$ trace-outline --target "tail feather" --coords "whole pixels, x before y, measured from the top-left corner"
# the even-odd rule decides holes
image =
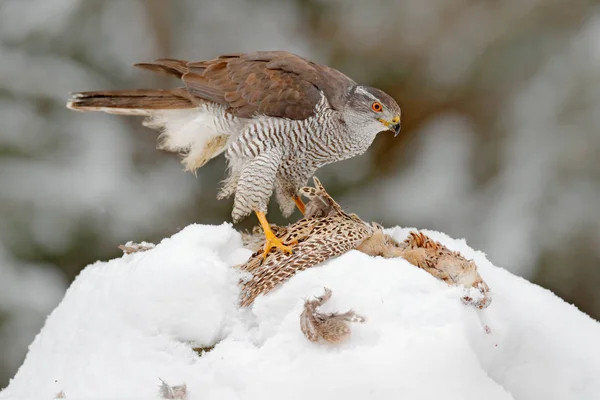
[[[119,90],[113,91],[104,91],[82,92],[73,94],[66,104],[68,108],[79,111],[102,111],[115,114],[140,115],[149,115],[151,110],[189,109],[198,106],[191,99],[186,90],[182,88],[165,90],[154,89]]]
[[[99,111],[112,114],[145,116],[144,126],[161,131],[158,141],[158,149],[180,153],[186,171],[195,172],[211,159],[226,151],[231,133],[239,130],[240,123],[237,119],[225,118],[226,106],[193,97],[184,88],[163,90],[159,89],[144,89],[82,92],[73,94],[67,103],[67,108],[79,111]],[[176,60],[157,60],[156,64],[152,64],[149,68],[160,72],[169,70],[171,74],[177,74],[182,64]]]
[[[172,59],[158,59],[151,63],[138,63],[133,66],[135,66],[144,69],[165,74],[167,75],[176,77],[181,79],[183,75],[188,71],[187,65],[187,61]]]

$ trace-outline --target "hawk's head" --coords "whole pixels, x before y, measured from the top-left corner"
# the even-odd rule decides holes
[[[357,85],[352,88],[348,93],[346,104],[344,111],[345,115],[348,117],[347,122],[363,130],[367,130],[373,133],[377,133],[385,130],[389,130],[395,132],[395,136],[399,135],[401,124],[401,111],[399,106],[393,98],[381,90],[372,87]]]

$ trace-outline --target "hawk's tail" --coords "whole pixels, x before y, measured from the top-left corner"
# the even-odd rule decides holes
[[[66,104],[68,108],[79,111],[100,111],[113,114],[132,115],[150,115],[153,110],[170,110],[187,109],[197,107],[190,98],[186,90],[182,88],[165,90],[155,89],[146,89],[126,90],[104,91],[82,92],[73,94]]]
[[[200,99],[193,99],[184,88],[168,90],[149,89],[83,92],[73,94],[67,103],[68,108],[79,111],[100,111],[112,114],[145,116],[144,126],[161,131],[158,141],[158,148],[163,150],[180,153],[183,158],[182,162],[185,166],[185,170],[194,172],[211,159],[217,156],[227,149],[229,132],[218,127],[215,123],[215,118],[223,114],[224,110],[211,110],[219,105],[211,106]]]

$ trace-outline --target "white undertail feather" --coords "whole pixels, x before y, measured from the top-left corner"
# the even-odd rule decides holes
[[[161,131],[158,140],[157,149],[179,153],[182,157],[182,162],[185,171],[189,171],[194,173],[211,159],[221,154],[227,149],[232,137],[236,137],[246,121],[228,114],[224,105],[209,103],[203,104],[195,108],[155,110],[108,107],[91,107],[73,106],[77,98],[75,94],[74,99],[67,103],[67,108],[79,111],[99,111],[111,114],[135,116],[146,116],[144,126]]]
[[[208,104],[192,109],[170,110],[163,110],[151,111],[149,116],[143,125],[161,131],[158,141],[158,149],[180,153],[183,157],[182,162],[186,171],[194,172],[211,159],[217,156],[226,150],[231,136],[235,136],[243,124],[239,119],[225,113],[225,106]]]

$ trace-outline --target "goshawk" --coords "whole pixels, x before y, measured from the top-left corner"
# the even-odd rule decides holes
[[[184,87],[163,90],[147,89],[83,92],[74,94],[66,106],[81,111],[101,111],[114,114],[147,116],[144,125],[161,131],[158,148],[183,154],[185,170],[195,171],[211,159],[224,152],[228,162],[228,175],[217,198],[225,198],[234,194],[233,221],[238,222],[254,210],[266,235],[265,256],[272,247],[291,252],[272,232],[265,215],[269,200],[274,191],[283,214],[287,217],[293,212],[295,204],[304,214],[304,205],[299,196],[299,191],[320,166],[365,153],[379,132],[390,130],[399,134],[401,111],[395,100],[381,90],[358,84],[338,70],[318,64],[286,51],[260,51],[251,53],[223,55],[213,60],[192,62],[172,59],[159,59],[152,63],[135,64],[139,67],[179,78]]]

